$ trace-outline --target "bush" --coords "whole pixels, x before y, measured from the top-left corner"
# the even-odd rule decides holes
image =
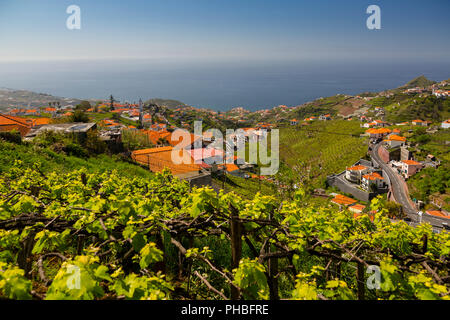
[[[69,118],[71,123],[72,122],[82,122],[86,123],[89,122],[89,118],[87,114],[84,112],[80,110],[76,110]]]
[[[8,132],[0,132],[0,139],[2,139],[6,141],[11,142],[18,144],[19,144],[23,141],[22,140],[20,133],[15,130]]]
[[[72,143],[68,143],[64,148],[64,150],[68,155],[72,155],[77,157],[86,158],[89,156],[88,152],[82,147],[80,145],[70,142]]]
[[[84,146],[89,152],[94,153],[96,154],[105,153],[107,149],[107,147],[106,143],[99,138],[97,131],[89,131],[88,130],[86,139],[84,142]]]

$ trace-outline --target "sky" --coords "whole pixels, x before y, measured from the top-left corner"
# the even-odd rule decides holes
[[[338,0],[316,0],[312,1],[292,0],[129,0],[0,0],[0,61],[95,59],[163,59],[209,61],[239,61],[340,60],[381,60],[386,59],[440,61],[448,60],[450,49],[449,33],[450,29],[450,0],[419,1],[415,0]],[[81,8],[81,30],[70,30],[66,28],[67,13],[66,8],[73,3]],[[377,4],[381,9],[381,30],[367,30],[367,6]]]

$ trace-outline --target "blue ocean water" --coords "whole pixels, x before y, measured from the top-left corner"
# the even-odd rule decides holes
[[[290,106],[299,105],[317,98],[339,94],[356,94],[367,91],[379,91],[397,87],[422,74],[430,79],[438,81],[450,78],[450,62],[362,61],[305,61],[301,62],[237,61],[220,62],[215,61],[123,60],[108,60],[98,61],[81,60],[77,61],[31,62],[0,62],[0,87],[29,90],[63,97],[107,99],[111,93],[118,99],[133,102],[140,99],[157,98],[176,99],[193,106],[224,110],[239,106],[252,110],[267,108],[283,104]]]

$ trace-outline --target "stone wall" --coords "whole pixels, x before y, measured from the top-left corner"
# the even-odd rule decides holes
[[[343,176],[328,176],[327,178],[327,182],[329,186],[333,186],[338,188],[341,191],[345,193],[350,194],[355,198],[361,201],[368,202],[378,194],[374,193],[366,192],[358,188],[354,187],[350,185],[341,179],[344,179]]]

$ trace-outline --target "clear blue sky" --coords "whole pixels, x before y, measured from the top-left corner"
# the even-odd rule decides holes
[[[316,0],[312,1],[290,0],[126,0],[0,0],[0,60],[26,60],[132,58],[160,58],[226,60],[263,60],[348,59],[373,59],[428,60],[443,61],[448,59],[450,51],[450,0],[417,1],[413,0],[338,0]],[[374,31],[366,29],[366,7],[374,3],[381,7],[382,29]],[[67,7],[73,3],[81,7],[82,30],[66,30]]]

